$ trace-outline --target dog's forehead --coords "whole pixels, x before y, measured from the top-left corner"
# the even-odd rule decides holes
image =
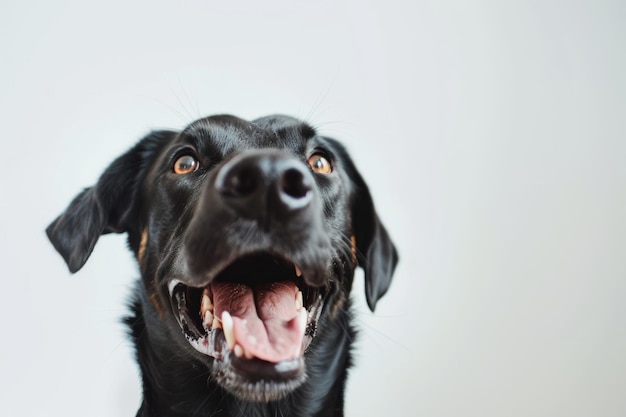
[[[227,115],[212,116],[195,121],[183,130],[181,137],[185,140],[190,140],[202,148],[208,146],[213,151],[225,155],[234,151],[257,148],[269,148],[290,149],[296,151],[303,149],[308,141],[316,135],[315,130],[305,123],[292,117],[279,115],[265,117],[250,121]]]

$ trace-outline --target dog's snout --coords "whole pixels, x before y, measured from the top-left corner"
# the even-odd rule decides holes
[[[311,174],[303,163],[287,154],[275,152],[269,153],[257,153],[243,154],[230,161],[222,167],[216,180],[216,188],[226,203],[240,215],[247,218],[259,218],[273,215],[278,218],[304,208],[310,204],[313,194],[313,179]]]

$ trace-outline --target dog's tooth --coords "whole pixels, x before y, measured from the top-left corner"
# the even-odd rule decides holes
[[[296,311],[299,312],[300,312],[300,310],[303,306],[303,295],[301,291],[298,291],[295,302],[296,306]]]
[[[205,288],[202,295],[201,301],[200,312],[200,316],[203,322],[202,321],[203,326],[207,331],[211,330],[214,321],[214,317],[212,313],[213,311],[213,306],[210,298],[208,289]]]
[[[227,311],[224,311],[222,315],[222,320],[221,320],[224,333],[226,341],[228,345],[229,349],[233,349],[235,344],[234,325],[232,317]]]
[[[212,329],[221,329],[222,327],[221,321],[220,320],[217,316],[213,316],[212,326],[211,324]]]
[[[244,352],[245,358],[249,360],[254,358],[254,356],[250,351],[246,350],[244,350]]]
[[[244,349],[238,344],[236,344],[233,349],[235,356],[241,358],[243,355],[244,357]]]
[[[208,288],[205,288],[202,295],[201,302],[201,306],[200,311],[202,316],[204,316],[204,313],[208,311],[213,311],[213,306],[212,302],[210,298],[210,294]]]
[[[300,332],[303,334],[305,333],[308,319],[308,313],[306,309],[307,308],[301,308],[299,312],[298,313],[298,323]]]
[[[214,320],[214,316],[211,312],[211,311],[206,310],[203,317],[203,326],[208,330],[212,327]]]
[[[305,336],[308,319],[308,313],[306,308],[301,308],[298,313],[297,318],[297,326],[300,333],[303,337]],[[302,346],[295,346],[293,354],[294,358],[299,356],[302,352],[301,353]]]
[[[301,277],[302,275],[302,273],[300,269],[297,265],[293,265],[295,266],[295,273],[297,277]]]

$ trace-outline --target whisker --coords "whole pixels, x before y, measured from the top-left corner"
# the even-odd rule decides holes
[[[358,314],[354,313],[354,318],[357,323],[361,327],[373,332],[382,338],[386,341],[391,343],[397,347],[400,348],[408,353],[413,353],[412,349],[386,333],[373,326],[367,321],[358,316],[366,313],[361,312]],[[370,333],[368,337],[382,349],[382,347],[376,338],[375,339]]]

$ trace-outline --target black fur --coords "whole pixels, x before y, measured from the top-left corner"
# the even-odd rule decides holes
[[[107,168],[96,185],[81,192],[47,230],[48,236],[73,273],[85,264],[101,234],[127,233],[129,246],[138,260],[141,276],[131,299],[131,316],[126,319],[142,374],[144,398],[137,416],[343,416],[344,387],[351,361],[351,346],[356,334],[352,325],[349,295],[355,268],[360,265],[365,272],[367,302],[372,310],[388,289],[398,258],[395,248],[375,211],[368,188],[344,148],[337,141],[319,136],[312,127],[287,116],[270,116],[249,122],[230,116],[214,116],[196,121],[181,132],[160,131],[149,134]],[[304,294],[307,313],[319,308],[319,318],[308,316],[302,360],[282,360],[236,359],[219,331],[200,328],[202,320],[192,317],[199,309],[195,294],[225,278],[227,267],[239,263],[253,271],[265,263],[268,257],[274,263],[292,263],[302,270],[302,278],[290,278]],[[194,157],[196,168],[182,174],[173,172],[176,160],[185,154]],[[219,348],[215,358],[194,348],[191,342],[208,339],[214,334],[213,344]],[[312,155],[321,155],[332,167],[332,173],[314,169],[307,162]],[[246,268],[246,286],[260,285]],[[284,274],[282,265],[271,273]],[[278,365],[292,366],[288,372]]]

